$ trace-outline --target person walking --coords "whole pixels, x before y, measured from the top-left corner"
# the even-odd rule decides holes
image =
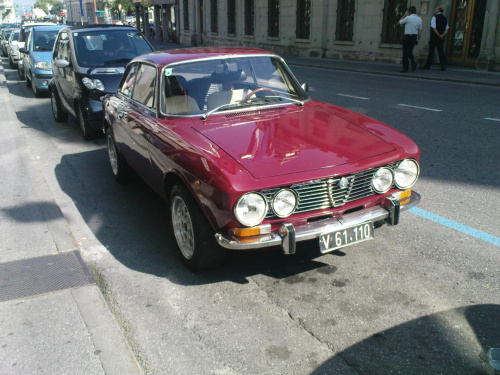
[[[446,18],[443,13],[444,11],[443,7],[440,6],[436,8],[435,13],[431,20],[431,27],[429,45],[429,49],[427,59],[425,64],[421,69],[429,70],[434,58],[434,51],[437,47],[439,57],[439,61],[441,68],[440,70],[443,71],[446,69],[447,63],[443,48],[444,44],[444,39],[449,30],[449,26]]]
[[[412,71],[415,71],[417,66],[413,53],[413,47],[417,44],[421,34],[422,28],[422,22],[421,18],[416,15],[416,6],[410,6],[405,13],[399,22],[400,24],[405,26],[404,34],[403,47],[403,69],[400,73],[408,73],[409,69],[409,60],[412,65]]]

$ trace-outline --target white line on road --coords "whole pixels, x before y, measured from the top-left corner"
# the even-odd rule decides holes
[[[339,96],[349,97],[352,98],[364,100],[369,100],[369,98],[362,97],[349,95],[343,94],[336,94]]]
[[[437,112],[441,112],[442,110],[430,108],[424,107],[415,106],[404,104],[397,104],[400,106],[408,107],[413,108],[426,110],[431,111]]]
[[[486,120],[496,121],[500,122],[500,119],[492,118],[483,118]]]

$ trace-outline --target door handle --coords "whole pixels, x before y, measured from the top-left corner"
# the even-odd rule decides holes
[[[123,112],[125,111],[121,111],[117,116],[117,118],[121,120],[123,117],[125,113]]]

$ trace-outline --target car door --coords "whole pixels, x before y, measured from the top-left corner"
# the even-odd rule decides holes
[[[131,96],[127,106],[121,108],[122,112],[118,114],[121,118],[122,136],[125,142],[129,144],[128,150],[124,151],[128,154],[126,158],[131,166],[147,181],[151,183],[151,165],[149,153],[149,142],[151,133],[158,131],[156,94],[157,72],[156,66],[143,63],[137,65],[136,75],[133,77]],[[128,89],[121,87],[122,92]]]
[[[55,85],[62,105],[73,115],[75,115],[73,100],[73,85],[75,80],[74,73],[72,66],[71,52],[69,38],[69,34],[66,30],[59,33],[54,50],[52,62],[53,70],[53,80]],[[66,60],[69,64],[65,67],[57,67],[54,63],[55,60]]]

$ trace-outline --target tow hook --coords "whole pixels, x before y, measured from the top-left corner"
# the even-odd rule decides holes
[[[283,223],[279,230],[279,234],[281,238],[282,242],[282,247],[284,254],[289,255],[294,254],[296,250],[295,229],[291,223]]]

